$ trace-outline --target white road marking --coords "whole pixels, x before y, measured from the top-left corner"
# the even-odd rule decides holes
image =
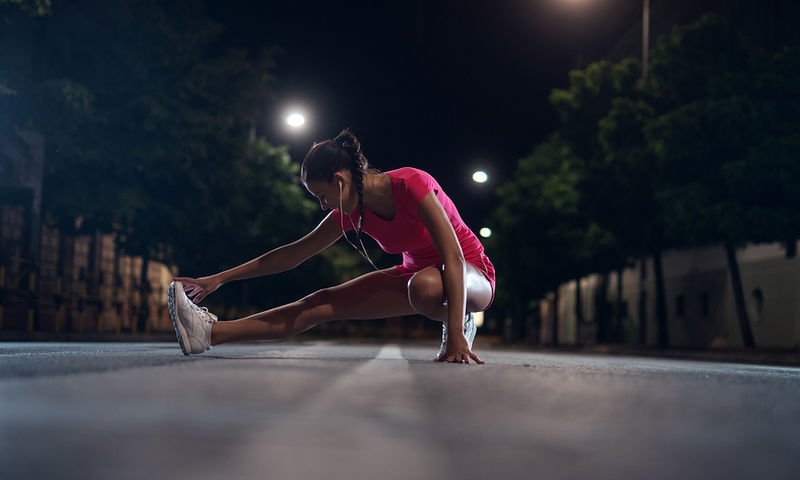
[[[403,357],[401,348],[395,344],[387,344],[373,357],[359,362],[355,368],[342,372],[333,381],[298,403],[293,410],[282,415],[282,420],[261,431],[253,432],[231,464],[256,466],[252,472],[239,469],[239,473],[251,473],[255,476],[258,472],[269,471],[271,478],[330,478],[402,480],[410,478],[445,478],[449,470],[436,451],[436,446],[416,435],[425,421],[429,407],[420,403],[422,399],[408,361]],[[312,461],[287,461],[299,455]]]
[[[402,352],[399,346],[395,344],[385,344],[376,356],[374,360],[405,360],[403,356],[402,357]]]

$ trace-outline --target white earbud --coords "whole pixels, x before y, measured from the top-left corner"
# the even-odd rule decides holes
[[[342,227],[342,233],[346,241],[363,257],[372,265],[375,270],[388,276],[395,277],[402,277],[404,274],[391,274],[381,270],[379,270],[369,256],[364,246],[363,241],[359,240],[362,250],[360,250],[355,244],[351,242],[344,230],[344,213],[342,204],[343,186],[342,181],[339,179],[339,185],[340,193],[339,202],[340,224]],[[355,224],[350,216],[348,214],[348,218],[353,229],[356,230]]]

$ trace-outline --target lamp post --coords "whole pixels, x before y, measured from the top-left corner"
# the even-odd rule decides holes
[[[648,65],[649,43],[649,34],[650,0],[643,0],[643,7],[642,26],[643,30],[642,35],[642,78],[646,79],[648,75]]]
[[[649,61],[648,55],[649,51],[649,34],[650,12],[650,0],[642,0],[643,9],[642,14],[642,78],[646,79],[648,75]]]

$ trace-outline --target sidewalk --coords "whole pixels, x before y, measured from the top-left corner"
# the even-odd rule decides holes
[[[751,349],[740,348],[718,349],[698,349],[673,347],[663,348],[652,346],[615,344],[573,345],[556,346],[546,345],[504,344],[499,338],[491,337],[483,337],[479,345],[484,348],[495,349],[508,349],[532,351],[546,353],[580,353],[652,357],[733,363],[757,364],[800,367],[800,348],[788,349],[755,348]]]

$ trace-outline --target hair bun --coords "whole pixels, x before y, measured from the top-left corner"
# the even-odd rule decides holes
[[[343,129],[333,140],[334,143],[344,150],[352,160],[355,166],[360,170],[366,170],[368,167],[368,163],[361,150],[361,144],[355,135],[348,129]]]
[[[314,144],[306,155],[301,165],[301,178],[304,183],[310,180],[330,182],[334,173],[343,170],[349,170],[355,178],[370,170],[368,160],[362,151],[361,144],[354,134],[348,129],[344,129],[335,138]]]
[[[355,154],[361,154],[361,146],[359,141],[353,133],[348,129],[344,129],[341,133],[334,138],[334,142],[335,142],[343,148]]]

